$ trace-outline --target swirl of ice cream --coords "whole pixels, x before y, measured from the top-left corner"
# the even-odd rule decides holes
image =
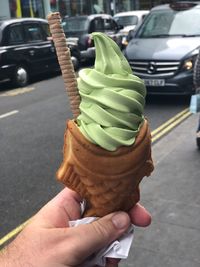
[[[96,56],[94,68],[83,69],[79,72],[78,87],[80,93],[81,99],[80,109],[81,113],[77,119],[78,127],[85,137],[93,143],[109,151],[114,151],[121,146],[129,146],[133,144],[144,119],[143,112],[145,102],[146,90],[145,86],[142,80],[136,76],[132,74],[132,71],[126,59],[117,44],[109,37],[102,33],[93,33],[92,36],[95,44],[96,52]]]

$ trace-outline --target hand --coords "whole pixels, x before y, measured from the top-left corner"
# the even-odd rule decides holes
[[[48,203],[35,215],[31,221],[18,236],[8,247],[4,249],[0,256],[0,266],[13,267],[30,267],[62,267],[79,266],[84,260],[95,252],[106,246],[121,236],[128,228],[131,222],[139,226],[146,226],[151,223],[151,218],[148,212],[143,207],[138,204],[130,211],[130,215],[124,212],[116,212],[108,215],[90,224],[82,225],[73,228],[69,228],[69,221],[79,219],[81,216],[80,203],[81,199],[76,193],[66,188]],[[118,266],[119,260],[113,259],[108,259],[106,267],[110,266],[114,267]]]

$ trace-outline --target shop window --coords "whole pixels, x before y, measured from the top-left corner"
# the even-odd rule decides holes
[[[90,13],[89,10],[90,12],[89,0],[84,1],[76,0],[70,0],[72,1],[66,0],[50,0],[50,7],[52,12],[59,11],[61,15],[61,17],[70,16],[82,15],[86,15]]]
[[[93,1],[92,11],[95,15],[96,14],[104,13],[103,8],[103,1]]]
[[[41,17],[41,18],[45,16],[44,11],[43,0],[9,0],[10,13],[11,17]]]
[[[16,17],[17,5],[16,0],[9,0],[10,13],[11,17],[11,18],[15,18]]]
[[[39,0],[30,0],[32,1],[26,0],[21,0],[21,5],[22,13],[23,17],[44,17],[44,12],[43,1]]]

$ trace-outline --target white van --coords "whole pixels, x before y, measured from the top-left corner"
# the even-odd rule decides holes
[[[123,27],[120,31],[120,35],[121,33],[123,37],[122,41],[123,45],[127,46],[127,37],[130,30],[134,30],[136,26],[140,25],[144,18],[149,12],[148,10],[133,10],[135,11],[131,11],[116,13],[114,16],[114,18],[118,25],[123,26]]]

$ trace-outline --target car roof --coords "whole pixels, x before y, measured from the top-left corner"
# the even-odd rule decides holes
[[[92,14],[88,16],[92,19],[98,17],[111,18],[112,16],[108,14],[103,13],[99,14]]]
[[[149,13],[149,10],[136,10],[132,11],[129,11],[116,13],[114,16],[114,17],[127,16],[132,16],[130,15],[137,16],[142,16]]]
[[[1,27],[4,27],[14,23],[23,22],[42,22],[47,23],[47,20],[40,18],[17,18],[13,19],[10,19],[0,20],[0,23]]]
[[[194,8],[200,8],[200,1],[179,1],[174,3],[168,4],[159,5],[157,6],[152,8],[151,11],[163,10],[170,9],[171,9],[172,6],[175,5],[177,6],[183,4],[194,5],[193,9]]]
[[[96,14],[86,15],[72,16],[65,16],[64,19],[70,18],[68,19],[70,19],[85,18],[89,20],[91,20],[97,17],[110,18],[112,18],[112,16],[108,14],[102,13],[104,14],[100,13],[102,14]]]

